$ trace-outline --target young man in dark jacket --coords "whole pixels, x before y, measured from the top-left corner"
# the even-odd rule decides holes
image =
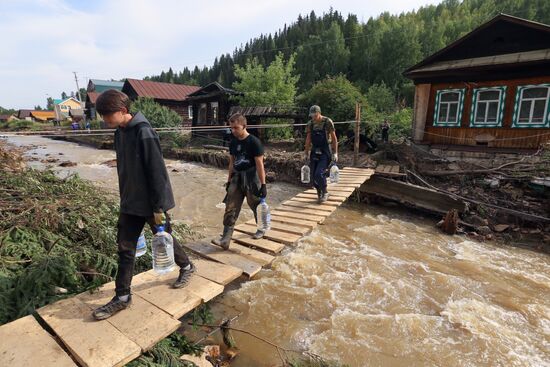
[[[225,202],[226,206],[225,210],[223,223],[224,227],[221,239],[212,241],[227,251],[229,248],[235,224],[237,220],[245,197],[249,206],[252,210],[257,222],[257,209],[261,198],[265,198],[267,194],[266,182],[264,164],[264,149],[260,140],[247,131],[247,120],[242,114],[236,113],[229,118],[230,128],[234,137],[231,141],[230,146],[230,158],[228,170],[228,179],[226,185],[227,196]],[[259,239],[264,236],[264,231],[258,230],[252,238]]]
[[[110,302],[94,311],[93,316],[99,320],[105,319],[128,307],[131,302],[130,286],[133,274],[137,241],[145,224],[148,223],[153,233],[157,232],[157,225],[165,224],[165,231],[172,233],[169,218],[166,212],[175,206],[173,194],[161,150],[158,135],[142,113],[130,114],[130,101],[127,95],[117,90],[107,90],[98,97],[96,104],[97,111],[109,128],[115,128],[115,145],[120,195],[120,212],[117,237],[119,259],[116,280],[115,296]],[[178,242],[174,237],[174,249],[175,261],[180,267],[179,275],[173,286],[178,289],[186,285],[194,268]]]

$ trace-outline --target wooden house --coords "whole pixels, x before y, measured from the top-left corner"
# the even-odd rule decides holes
[[[434,146],[483,146],[488,148],[533,149],[550,140],[550,26],[507,15],[500,14],[446,47],[406,70],[403,74],[414,81],[415,91],[413,126],[414,142]]]

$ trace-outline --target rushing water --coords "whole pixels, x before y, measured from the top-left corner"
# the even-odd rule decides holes
[[[550,366],[550,256],[497,243],[480,243],[458,236],[447,236],[434,229],[433,221],[400,211],[347,203],[335,212],[325,223],[277,258],[270,269],[262,271],[255,279],[227,292],[214,307],[215,312],[243,313],[234,324],[287,348],[305,350],[354,366]],[[170,173],[177,203],[173,216],[210,235],[220,231],[223,208],[220,204],[226,175],[225,171],[189,163],[167,161],[168,166],[179,171]],[[75,172],[106,187],[117,189],[115,169],[99,164],[114,157],[113,153],[40,138],[10,138],[10,142],[22,145],[35,144],[39,146],[26,154],[43,158],[45,154],[78,162],[77,166],[58,170],[63,174]],[[274,366],[279,359],[273,348],[246,335],[234,334],[243,352],[232,366]],[[302,189],[294,185],[271,184],[268,198],[273,205],[294,195]],[[243,209],[245,219],[252,218],[250,210]]]

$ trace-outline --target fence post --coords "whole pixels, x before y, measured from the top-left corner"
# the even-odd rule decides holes
[[[360,103],[356,102],[355,115],[355,120],[356,118],[355,127],[354,147],[353,166],[357,166],[358,162],[359,147],[360,139],[360,127],[361,111],[361,107]]]

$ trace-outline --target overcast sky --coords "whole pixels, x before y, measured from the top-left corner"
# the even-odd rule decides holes
[[[70,92],[76,89],[73,71],[77,72],[80,86],[85,88],[88,78],[107,79],[138,78],[159,73],[171,67],[176,71],[197,65],[211,65],[215,57],[223,53],[231,53],[235,47],[262,33],[272,33],[296,20],[298,14],[307,15],[312,9],[319,15],[333,7],[345,16],[349,13],[356,14],[360,20],[365,21],[385,11],[395,14],[440,2],[436,0],[235,0],[231,1],[215,0],[190,1],[180,0],[0,0],[0,25],[1,43],[0,66],[0,106],[8,108],[30,108],[38,104],[45,107],[47,95],[59,98],[62,91]]]

